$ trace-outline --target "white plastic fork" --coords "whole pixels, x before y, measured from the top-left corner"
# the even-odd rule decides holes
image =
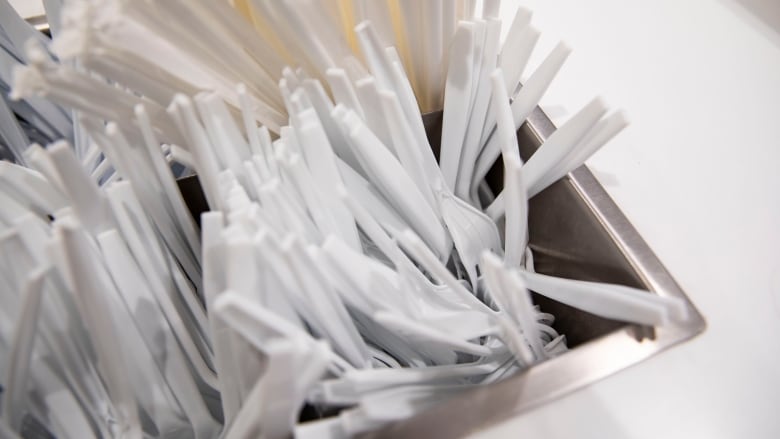
[[[447,193],[441,193],[440,198],[440,207],[443,219],[445,223],[470,280],[472,287],[476,287],[477,281],[477,268],[479,256],[483,251],[488,250],[495,252],[501,252],[502,246],[496,223],[483,213],[458,197]]]
[[[68,144],[63,140],[48,147],[47,152],[60,178],[65,184],[62,189],[66,194],[82,224],[94,235],[106,230],[114,225],[114,220],[111,214],[105,194],[101,192],[95,183],[91,181]]]
[[[283,254],[290,268],[297,277],[303,292],[312,307],[318,310],[321,316],[320,320],[327,335],[333,344],[336,351],[340,353],[352,364],[357,367],[364,367],[368,359],[367,349],[352,320],[348,316],[346,308],[341,300],[327,283],[322,281],[323,276],[313,264],[310,255],[303,249],[302,244],[298,239],[292,238],[282,246]]]
[[[687,304],[679,298],[660,296],[633,288],[623,286],[558,278],[520,270],[520,275],[525,281],[529,289],[552,299],[603,317],[623,321],[654,326],[661,326],[674,321],[684,320],[688,314]]]
[[[18,123],[15,116],[6,103],[4,98],[0,97],[0,137],[12,152],[16,162],[24,164],[26,161],[24,153],[30,142],[25,132],[21,128]]]
[[[362,119],[367,120],[366,115],[353,85],[350,81],[346,73],[343,69],[329,69],[326,73],[327,79],[336,101],[342,104],[359,115]]]
[[[69,278],[73,283],[82,317],[88,321],[98,357],[98,367],[109,391],[112,403],[118,412],[118,422],[127,437],[140,439],[142,435],[140,422],[132,388],[129,382],[127,368],[131,363],[127,361],[125,354],[114,341],[118,339],[117,329],[112,319],[104,289],[105,283],[97,281],[90,255],[94,253],[88,248],[85,231],[66,227],[58,228],[58,244],[62,246],[64,257],[64,271],[70,273]]]
[[[502,46],[499,57],[499,65],[504,73],[504,80],[506,84],[506,90],[509,95],[513,95],[517,88],[520,82],[521,76],[526,67],[531,54],[539,37],[539,32],[530,25],[532,15],[531,11],[521,6],[517,10]],[[492,127],[492,124],[488,123],[485,128]],[[486,140],[483,133],[483,142]]]
[[[473,102],[465,135],[458,167],[456,183],[453,189],[457,196],[465,200],[469,197],[472,184],[472,176],[474,169],[474,164],[482,148],[480,141],[486,121],[492,94],[489,79],[498,63],[498,51],[501,26],[501,21],[496,19],[488,19],[485,24],[484,41],[477,60],[479,73],[475,73],[476,84],[473,93]]]
[[[5,388],[2,395],[3,419],[12,428],[17,431],[21,430],[24,411],[24,401],[28,380],[40,310],[43,291],[43,284],[48,268],[43,268],[35,270],[28,274],[21,296],[22,303],[21,308],[16,320],[6,373],[4,377]]]
[[[515,129],[518,130],[538,104],[541,98],[548,88],[570,53],[571,49],[563,43],[559,43],[542,62],[524,84],[513,100],[511,105]],[[477,161],[472,181],[473,187],[483,180],[501,152],[499,141],[495,135],[489,136],[482,150]]]
[[[450,56],[450,60],[445,91],[440,156],[440,168],[445,183],[451,190],[455,190],[459,163],[461,159],[461,153],[468,126],[468,119],[472,92],[474,69],[473,60],[476,43],[475,28],[473,23],[460,22],[453,38],[451,52],[459,54],[459,56]]]
[[[568,155],[579,143],[582,138],[591,130],[607,111],[604,101],[599,98],[595,98],[548,138],[531,157],[522,168],[524,183],[530,197],[539,192],[537,186],[539,182],[549,170]],[[505,209],[502,191],[486,210],[489,216],[495,220],[499,218],[504,214]]]
[[[406,120],[399,100],[395,93],[385,91],[380,93],[380,101],[390,132],[396,154],[400,162],[423,194],[431,207],[438,213],[437,199],[434,194],[434,189],[426,175],[423,163],[422,151],[415,143],[414,135]]]
[[[170,432],[183,428],[184,416],[192,421],[196,437],[207,437],[209,433],[213,433],[217,428],[208,412],[194,380],[184,380],[172,376],[174,372],[167,366],[171,364],[186,365],[183,358],[172,359],[181,354],[176,351],[154,349],[158,331],[169,330],[161,316],[154,313],[156,305],[151,297],[143,297],[144,292],[143,279],[130,263],[129,255],[117,231],[111,230],[100,234],[97,238],[108,273],[114,281],[124,307],[118,305],[114,318],[124,329],[126,350],[133,353],[135,366],[130,378],[145,379],[150,388],[146,391],[136,392],[140,405],[152,413],[155,424],[161,431]],[[144,310],[148,313],[140,318]]]
[[[59,188],[50,182],[46,176],[42,175],[34,170],[4,161],[0,163],[0,179],[6,186],[7,192],[16,198],[18,202],[27,204],[28,202],[38,215],[52,214],[65,206],[67,203],[65,196]]]
[[[534,186],[533,190],[539,192],[581,165],[591,156],[603,146],[628,126],[628,121],[624,112],[618,111],[600,120],[592,130],[580,141],[579,145],[575,148],[540,178],[538,183]]]
[[[298,115],[300,119],[300,127],[296,129],[302,152],[314,181],[318,185],[324,205],[334,217],[334,223],[340,235],[347,243],[355,248],[359,248],[359,241],[354,220],[344,207],[336,192],[336,188],[342,184],[342,178],[338,170],[335,154],[328,140],[327,136],[315,110],[309,109]]]
[[[368,76],[359,80],[355,84],[355,88],[361,107],[371,109],[363,112],[366,123],[382,142],[386,146],[397,155],[396,146],[393,140],[394,130],[386,119],[385,115],[388,111],[384,107],[384,91],[381,95],[378,88],[376,79],[372,76]],[[384,111],[378,111],[381,107]]]
[[[369,21],[364,21],[356,26],[354,30],[363,53],[365,57],[369,69],[376,79],[379,90],[395,90],[391,64],[385,56],[384,47],[382,46],[378,36]]]
[[[493,283],[490,294],[496,301],[501,309],[509,315],[522,333],[528,346],[533,353],[533,357],[529,357],[526,350],[521,351],[527,364],[543,361],[548,357],[542,346],[542,340],[537,321],[537,313],[534,308],[530,295],[521,279],[506,269],[505,263],[502,263],[499,257],[489,252],[483,252],[480,266],[485,270],[486,279]]]
[[[444,228],[440,222],[437,215],[429,205],[420,191],[397,160],[381,143],[356,115],[347,110],[341,113],[336,112],[335,116],[349,139],[353,150],[361,162],[363,169],[369,171],[371,178],[376,185],[394,206],[437,253],[441,258],[449,254],[451,243]],[[337,106],[336,111],[341,107]]]

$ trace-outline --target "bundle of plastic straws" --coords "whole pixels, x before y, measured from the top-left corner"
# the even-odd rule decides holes
[[[525,163],[519,156],[516,132],[535,108],[570,52],[560,43],[532,70],[528,63],[539,36],[528,11],[520,8],[510,23],[500,20],[499,1],[439,0],[45,0],[53,39],[35,31],[0,0],[0,144],[5,158],[0,171],[0,437],[117,438],[350,437],[411,417],[454,395],[509,377],[566,352],[565,336],[553,329],[554,317],[534,305],[529,291],[606,318],[654,326],[687,318],[685,303],[623,286],[564,279],[536,273],[528,243],[528,199],[569,173],[626,127],[625,117],[595,98],[555,131]],[[195,174],[210,210],[193,219],[176,179]],[[421,115],[443,109],[439,159],[433,153]],[[504,188],[496,193],[484,180],[497,161],[504,172]]]

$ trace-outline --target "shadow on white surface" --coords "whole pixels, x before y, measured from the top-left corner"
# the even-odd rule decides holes
[[[741,5],[752,13],[758,18],[777,31],[780,32],[780,3],[774,0],[737,0]]]
[[[600,169],[598,166],[588,165],[590,170],[598,180],[601,185],[607,187],[615,187],[619,186],[619,178],[615,173]]]
[[[484,432],[477,432],[469,436],[470,439],[537,438],[563,438],[592,439],[615,438],[636,438],[624,425],[622,425],[595,388],[590,387],[578,391],[575,398],[565,397],[552,403],[556,406],[556,410],[533,410],[527,413],[528,416],[518,417],[497,425]]]
[[[742,20],[750,24],[774,44],[780,48],[780,1],[774,0],[721,0],[722,3],[730,9]]]

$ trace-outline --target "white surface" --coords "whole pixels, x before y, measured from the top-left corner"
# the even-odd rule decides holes
[[[476,435],[480,437],[611,438],[655,438],[780,437],[780,250],[780,171],[780,36],[772,25],[780,21],[761,15],[773,9],[769,2],[741,2],[754,9],[745,9],[736,2],[695,0],[677,1],[602,0],[587,2],[576,0],[524,0],[519,3],[535,11],[534,22],[542,31],[546,52],[558,38],[567,41],[575,51],[543,103],[558,125],[595,94],[603,94],[612,106],[627,109],[633,125],[589,162],[599,179],[708,320],[708,329],[700,337],[585,389]],[[507,9],[517,2],[505,0]]]
[[[26,18],[40,16],[44,14],[44,10],[43,5],[41,0],[10,0],[9,2],[16,10],[22,17]]]

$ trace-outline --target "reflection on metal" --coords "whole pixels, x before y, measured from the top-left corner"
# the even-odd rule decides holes
[[[49,24],[46,15],[37,15],[39,16],[26,17],[25,20],[37,30],[40,32],[47,33],[49,32]]]

